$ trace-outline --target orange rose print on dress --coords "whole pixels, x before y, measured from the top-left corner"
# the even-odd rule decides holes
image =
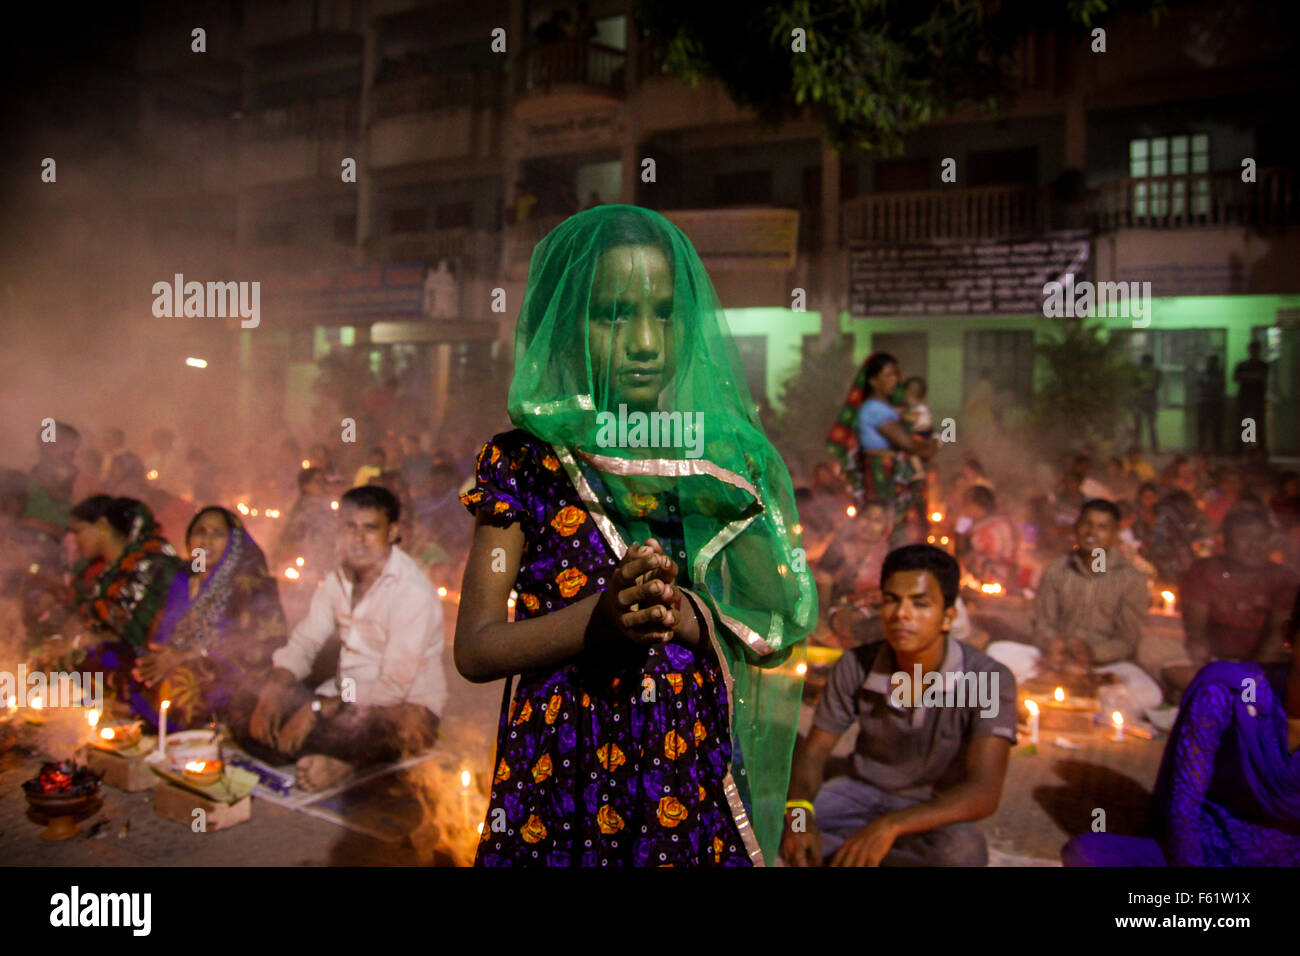
[[[702,785],[698,785],[698,796],[699,802],[704,802],[707,797],[707,793],[705,789]]]
[[[725,844],[721,838],[715,836],[712,842],[712,846],[715,863],[720,863],[723,849]]]
[[[494,514],[498,514],[508,510],[510,506],[507,502],[499,501],[494,504],[494,508],[493,510]]]
[[[587,518],[585,512],[575,506],[569,505],[560,510],[550,522],[551,526],[562,536],[567,537],[575,533]]]
[[[629,492],[623,496],[623,501],[630,511],[638,517],[643,517],[659,507],[658,499],[654,495],[643,493]]]
[[[499,783],[504,782],[510,779],[510,769],[504,758],[501,758],[498,765],[494,779],[494,783]]]
[[[568,568],[555,577],[555,582],[563,598],[571,598],[584,586],[587,580],[587,576],[577,568]]]
[[[584,708],[588,708],[591,704],[591,700],[588,694],[584,692],[581,698],[581,706]]]
[[[665,676],[675,696],[682,692],[683,684],[681,673],[667,673]]]
[[[500,450],[497,446],[493,445],[491,450],[490,459],[490,463],[495,463],[500,460],[501,454]]]
[[[700,672],[696,671],[692,675],[694,679],[697,684],[697,686],[702,687],[704,684],[704,677]]]
[[[689,817],[689,811],[676,797],[669,795],[660,799],[657,812],[658,820],[663,827],[675,827]]]
[[[532,774],[535,782],[540,783],[547,779],[553,772],[553,766],[551,758],[549,754],[543,754],[536,763],[532,769]]]
[[[563,699],[562,695],[556,694],[549,699],[545,715],[545,723],[549,725],[554,723],[559,714],[563,703]]]
[[[611,743],[603,745],[597,749],[596,754],[599,763],[607,770],[612,771],[623,765],[626,761],[626,757],[616,744]]]
[[[623,829],[625,824],[622,818],[610,805],[606,804],[599,809],[596,820],[601,833],[606,834],[613,834]]]
[[[686,752],[689,746],[686,740],[679,735],[675,730],[671,730],[665,735],[664,742],[664,752],[666,757],[673,761]]]
[[[514,721],[515,724],[521,724],[527,721],[532,716],[532,711],[531,702],[525,700]]]
[[[536,843],[545,838],[547,834],[546,827],[540,818],[534,814],[521,829],[520,833],[524,841],[528,843]]]
[[[520,594],[519,598],[524,607],[531,612],[539,611],[540,603],[537,597],[531,594]]]
[[[553,456],[548,454],[542,460],[543,466],[552,471],[557,471],[560,466],[558,459]]]
[[[483,492],[479,490],[474,490],[463,494],[460,496],[462,503],[466,504],[477,503],[481,501],[483,497]]]
[[[694,725],[693,732],[694,739],[697,744],[705,740],[707,736],[707,731],[701,720],[696,720]]]

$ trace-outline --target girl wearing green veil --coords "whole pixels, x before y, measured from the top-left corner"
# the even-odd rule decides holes
[[[535,249],[518,324],[509,410],[515,429],[490,439],[479,454],[475,487],[461,497],[477,521],[464,581],[454,650],[457,667],[472,682],[507,678],[497,739],[492,794],[477,857],[477,865],[759,865],[776,860],[802,688],[802,643],[816,620],[816,591],[802,554],[789,472],[761,429],[721,307],[697,254],[682,232],[657,213],[632,206],[607,204],[562,221]],[[514,592],[514,620],[506,608]]]

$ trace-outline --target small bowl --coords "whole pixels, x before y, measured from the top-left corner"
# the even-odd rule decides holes
[[[126,750],[138,745],[142,737],[142,728],[139,722],[103,722],[95,728],[95,745],[100,748],[118,751]],[[102,733],[106,730],[112,730],[114,735],[110,738],[106,738]]]
[[[186,764],[183,769],[183,776],[186,781],[199,786],[208,786],[219,782],[222,778],[224,771],[224,763],[220,760],[208,760],[206,761],[192,761]],[[202,765],[200,770],[198,765]]]

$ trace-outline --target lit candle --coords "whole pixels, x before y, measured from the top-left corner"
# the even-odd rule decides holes
[[[446,597],[448,592],[445,586],[438,586],[438,593],[440,597]]]
[[[100,712],[93,708],[87,711],[87,720],[90,727],[94,728],[98,723],[100,719]]]
[[[851,505],[846,508],[846,515],[851,518],[855,517],[857,513],[856,507]]]
[[[296,567],[302,568],[305,564],[305,560],[303,556],[298,556],[295,560]]]
[[[1030,743],[1035,744],[1039,743],[1039,708],[1036,702],[1031,699],[1025,699],[1025,705],[1029,713]]]
[[[305,470],[311,467],[311,462],[307,459],[303,459],[301,462],[301,467]]]
[[[1118,711],[1114,711],[1111,716],[1112,721],[1115,729],[1115,735],[1114,739],[1117,741],[1122,741],[1123,735],[1124,719],[1122,713]]]
[[[106,727],[100,730],[100,737],[105,740],[113,740],[115,737],[115,730],[110,727]]]
[[[1058,686],[1055,689],[1053,693],[1054,700],[1058,703],[1063,703],[1065,700],[1065,692],[1063,688]]]
[[[170,707],[170,700],[162,700],[160,708],[159,745],[158,750],[159,754],[165,756],[166,752],[167,724],[167,712]]]
[[[943,513],[938,511],[934,511],[930,516],[931,521],[935,523],[941,522],[944,517]]]
[[[42,696],[38,695],[33,698],[30,706],[34,709],[38,710],[44,707]]]
[[[796,671],[797,675],[801,676],[805,675],[807,670],[807,666],[806,662],[799,662],[796,666]]]
[[[1170,615],[1174,614],[1174,605],[1176,597],[1174,593],[1170,590],[1163,590],[1161,593],[1163,604],[1163,613]]]
[[[336,500],[331,502],[330,506],[332,510],[339,510],[339,502]]]

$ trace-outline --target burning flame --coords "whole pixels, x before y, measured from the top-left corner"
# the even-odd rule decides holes
[[[807,670],[807,666],[806,662],[801,662],[796,665],[795,671],[800,676],[805,675]]]
[[[448,592],[446,586],[438,586],[438,593],[440,597],[446,597]]]
[[[38,695],[33,698],[30,706],[34,709],[42,709],[44,705],[42,697]]]
[[[254,516],[258,516],[258,509],[254,508],[252,509],[251,510],[251,515]]]
[[[1063,688],[1058,686],[1053,693],[1054,700],[1059,703],[1064,702],[1066,694]]]
[[[236,503],[236,510],[241,514],[246,516],[250,513],[247,505],[242,502]]]
[[[981,584],[981,591],[986,594],[995,595],[1003,593],[1003,588],[998,582]]]
[[[950,542],[948,536],[943,536],[939,539],[941,544],[946,545]]]
[[[1122,713],[1118,711],[1114,711],[1111,716],[1112,723],[1117,727],[1122,727],[1124,723],[1124,719]]]
[[[846,508],[846,515],[851,518],[855,517],[857,513],[856,508],[851,505]]]
[[[1037,716],[1039,712],[1038,704],[1033,699],[1027,699],[1023,702],[1031,716]]]
[[[802,525],[799,523],[795,523],[792,527],[792,532],[797,535],[802,534]]]
[[[100,712],[93,708],[87,711],[87,719],[88,723],[92,728],[96,726],[100,719]]]
[[[184,769],[193,773],[203,773],[207,767],[207,762],[200,760],[193,760],[188,762],[184,765]]]
[[[936,523],[941,522],[944,518],[943,512],[936,511],[930,514],[931,521]]]
[[[146,476],[147,480],[154,481],[159,478],[159,473],[156,469],[152,469],[147,472]]]
[[[463,770],[460,776],[461,778],[461,783],[463,787],[468,788],[471,782],[471,773],[467,770]]]
[[[301,462],[301,467],[305,470],[310,468],[311,464],[310,460],[304,458]]]
[[[115,738],[116,734],[114,729],[110,727],[106,727],[101,729],[99,734],[102,739],[107,740],[111,740]]]
[[[339,502],[336,500],[331,502],[330,506],[332,510],[338,510],[339,506]]]
[[[476,829],[477,833],[481,835],[483,830],[483,826],[484,826],[483,822],[478,822]]]
[[[935,543],[935,536],[931,535],[927,537],[927,542],[931,544]]]
[[[300,574],[298,570],[292,566],[284,570],[284,575],[287,579],[294,580],[299,580]]]
[[[1169,590],[1162,590],[1161,595],[1162,599],[1167,603],[1172,604],[1175,600],[1175,593]]]
[[[298,556],[295,560],[296,567],[302,568],[305,564],[305,560],[302,556]]]

